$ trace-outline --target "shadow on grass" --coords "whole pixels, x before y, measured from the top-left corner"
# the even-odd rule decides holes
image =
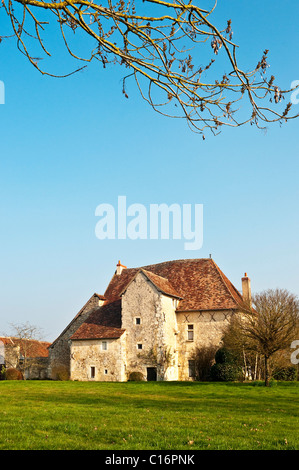
[[[285,407],[285,394],[289,389],[291,394],[299,387],[299,383],[279,383],[276,388],[256,387],[253,383],[185,382],[127,382],[123,383],[109,382],[80,382],[28,381],[21,383],[11,383],[16,395],[22,390],[22,400],[31,403],[33,407],[37,400],[41,404],[52,404],[56,408],[77,406],[107,410],[111,409],[122,414],[130,410],[140,411],[150,409],[157,412],[166,409],[170,412],[180,411],[187,413],[194,409],[199,412],[216,409],[224,409],[228,412],[243,409],[245,414],[251,413],[254,407],[257,412],[261,412],[264,406]],[[276,401],[272,404],[274,396]]]

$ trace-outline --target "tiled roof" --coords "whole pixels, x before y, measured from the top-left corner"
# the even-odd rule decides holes
[[[93,295],[95,296],[100,300],[104,300],[102,301],[106,300],[104,296],[96,293]]]
[[[0,337],[0,341],[5,345],[12,345],[13,347],[14,343],[11,337]]]
[[[77,319],[78,318],[79,318],[82,313],[91,301],[92,301],[94,297],[96,297],[101,300],[105,300],[105,297],[99,294],[95,293],[91,296],[91,297],[85,304],[71,321],[56,339],[51,343],[49,347],[53,348],[58,341],[65,333]]]
[[[104,294],[105,298],[112,300],[118,299],[128,284],[140,269],[158,276],[167,280],[168,286],[171,286],[176,295],[182,298],[179,304],[178,311],[203,310],[236,309],[244,306],[242,296],[223,273],[212,259],[193,259],[170,261],[153,265],[145,266],[141,268],[134,268],[124,269],[120,275],[114,275]]]
[[[229,310],[233,310],[245,308],[242,296],[211,258],[206,259],[193,259],[170,261],[138,268],[123,269],[120,275],[114,274],[104,294],[106,300],[103,306],[94,311],[70,339],[83,339],[118,338],[125,332],[121,327],[121,296],[139,271],[142,271],[160,292],[180,299],[177,311]]]
[[[107,302],[102,306],[93,311],[85,321],[71,337],[71,340],[94,339],[108,339],[119,338],[123,334],[125,330],[121,328],[121,301],[119,300],[112,302]]]
[[[160,292],[166,295],[178,298],[182,298],[180,296],[166,278],[159,276],[158,275],[146,270],[142,268],[138,270],[130,281],[126,286],[124,290],[119,295],[123,295],[129,285],[139,272],[141,272],[145,275],[147,279],[151,281]]]

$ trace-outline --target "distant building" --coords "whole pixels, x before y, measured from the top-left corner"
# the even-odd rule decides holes
[[[48,349],[51,343],[30,339],[11,337],[0,337],[1,352],[0,355],[0,367],[4,366],[7,369],[12,368],[21,370],[26,379],[43,379],[47,378],[49,350]]]

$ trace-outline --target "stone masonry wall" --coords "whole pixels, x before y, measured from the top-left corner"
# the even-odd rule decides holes
[[[164,380],[178,380],[178,327],[177,320],[175,312],[177,299],[172,298],[161,294],[161,306],[163,314],[163,330],[164,334],[163,341],[163,346],[164,350],[167,355],[164,373],[165,373]]]
[[[126,380],[125,363],[125,333],[118,339],[86,340],[78,340],[72,341],[71,350],[71,380],[88,381],[92,380],[97,381],[117,381],[121,382]],[[105,341],[105,350],[102,345]]]
[[[171,310],[171,298],[166,300],[146,277],[141,271],[128,286],[122,298],[122,328],[125,328],[127,333],[127,371],[129,376],[130,372],[141,372],[146,381],[148,367],[155,367],[157,371],[157,379],[162,381],[165,377],[168,367],[164,360],[169,348],[171,355],[175,347],[175,343],[174,326],[176,322],[175,318],[174,309]],[[135,323],[138,317],[140,324]],[[142,349],[138,349],[138,345],[142,345]]]
[[[213,346],[220,347],[222,338],[223,330],[228,324],[232,314],[232,311],[222,310],[224,311],[213,311],[195,312],[177,313],[177,320],[179,333],[178,336],[179,362],[179,380],[193,380],[189,375],[188,361],[191,360],[196,348]],[[193,341],[188,340],[188,325],[193,325]]]

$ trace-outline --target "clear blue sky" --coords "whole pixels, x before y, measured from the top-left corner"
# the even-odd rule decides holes
[[[0,106],[0,211],[1,215],[0,250],[0,288],[1,292],[0,333],[10,332],[9,323],[31,322],[43,330],[45,339],[53,341],[94,292],[103,293],[119,260],[130,268],[175,259],[208,257],[210,253],[216,262],[237,288],[241,289],[241,278],[245,271],[250,275],[253,292],[280,287],[299,295],[299,242],[298,205],[299,197],[298,132],[299,120],[271,127],[266,134],[251,126],[225,130],[218,136],[207,135],[206,141],[191,132],[184,122],[168,119],[153,112],[139,96],[132,83],[128,88],[130,99],[125,99],[121,92],[123,71],[113,67],[104,70],[96,64],[68,79],[55,79],[40,75],[17,50],[13,40],[0,43],[0,80],[4,81],[6,89],[6,104]],[[247,0],[222,0],[215,14],[215,21],[223,25],[231,17],[235,40],[240,46],[240,64],[250,69],[255,66],[265,48],[269,49],[270,73],[276,76],[281,87],[288,88],[293,80],[299,80],[298,46],[299,40],[298,19],[299,5],[289,0],[282,2]],[[184,250],[183,241],[147,240],[98,240],[95,235],[95,208],[102,203],[116,204],[118,195],[127,195],[128,204],[174,203],[204,204],[204,246],[196,252]],[[53,36],[53,58],[46,62],[53,72],[68,72],[71,65]],[[1,24],[6,20],[1,9]]]

